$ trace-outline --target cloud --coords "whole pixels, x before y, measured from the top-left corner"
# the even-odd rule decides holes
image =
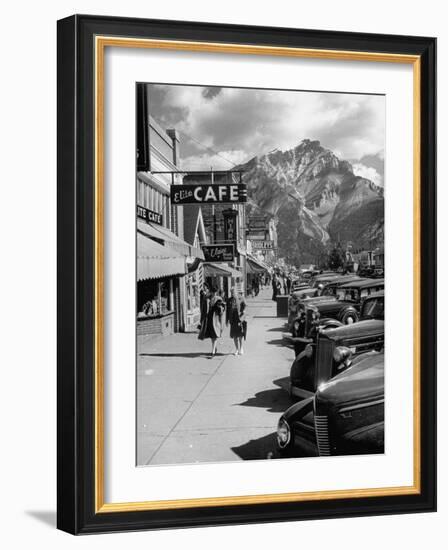
[[[206,87],[202,89],[202,96],[207,99],[212,99],[217,96],[221,92],[222,88],[220,87]]]
[[[237,165],[243,163],[248,160],[246,152],[241,150],[234,150],[230,151],[223,151],[218,154],[213,154],[212,152],[189,156],[182,159],[182,168],[185,170],[197,170],[213,168],[215,170],[228,170]]]
[[[371,180],[374,183],[379,186],[383,186],[383,177],[378,172],[375,168],[367,166],[361,163],[357,163],[353,164],[352,163],[354,175]]]
[[[201,158],[205,152],[204,145],[219,152],[230,151],[245,152],[246,159],[263,154],[275,148],[285,150],[293,148],[305,138],[317,140],[344,159],[360,159],[366,155],[374,155],[384,149],[385,115],[385,102],[383,96],[343,94],[338,93],[280,91],[228,88],[169,85],[150,85],[150,110],[152,115],[166,126],[174,126],[182,132],[181,153],[183,161],[191,157]]]

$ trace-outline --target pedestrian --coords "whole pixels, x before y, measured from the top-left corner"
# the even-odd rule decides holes
[[[202,305],[207,296],[209,292],[209,288],[207,284],[208,283],[204,283],[203,287],[200,291],[200,308],[202,311]]]
[[[247,331],[246,310],[246,303],[243,297],[239,296],[235,288],[232,288],[232,292],[228,304],[226,315],[226,324],[230,326],[230,337],[234,339],[235,349],[234,356],[243,355],[244,353],[242,341],[243,341],[243,337],[246,338]]]
[[[255,275],[252,286],[252,288],[254,296],[258,296],[260,288],[259,284],[259,280],[257,275]]]
[[[282,275],[278,275],[276,281],[276,295],[283,295],[284,293],[284,284],[283,277]]]
[[[272,287],[273,291],[272,298],[273,301],[276,301],[276,298],[278,290],[277,278],[276,274],[274,274],[272,280]]]
[[[201,326],[198,338],[202,340],[210,338],[212,342],[212,347],[211,356],[213,357],[217,351],[217,340],[221,338],[224,325],[224,315],[226,307],[223,299],[219,296],[217,287],[214,286],[203,301],[201,311]]]
[[[290,275],[289,273],[286,279],[287,292],[285,292],[289,295],[290,293],[292,281],[291,273]]]

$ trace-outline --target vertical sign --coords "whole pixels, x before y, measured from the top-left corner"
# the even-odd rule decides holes
[[[238,214],[237,210],[229,209],[223,211],[224,223],[224,237],[226,241],[232,242],[236,242],[237,238],[237,218]]]

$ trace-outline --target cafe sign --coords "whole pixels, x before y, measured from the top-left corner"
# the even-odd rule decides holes
[[[216,262],[230,262],[234,260],[235,253],[233,244],[225,244],[221,245],[207,245],[201,246],[204,254],[205,261]]]
[[[171,202],[173,205],[192,204],[206,204],[229,203],[245,203],[247,200],[247,188],[246,184],[241,183],[233,184],[199,184],[171,185]]]
[[[148,209],[141,206],[137,206],[137,217],[145,220],[145,221],[154,223],[159,225],[163,225],[163,215]]]

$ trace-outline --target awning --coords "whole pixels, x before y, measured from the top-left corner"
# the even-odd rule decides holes
[[[237,270],[225,264],[219,264],[208,262],[203,263],[204,269],[204,273],[205,277],[225,277],[242,278],[242,274]]]
[[[171,248],[160,244],[139,232],[137,232],[137,280],[153,279],[177,275],[182,275],[186,273],[186,265],[184,256]]]
[[[229,271],[230,272],[230,276],[236,279],[243,278],[243,276],[241,272],[240,271],[229,266],[225,266],[225,269]]]
[[[263,273],[267,272],[268,270],[267,266],[264,266],[262,262],[258,261],[251,257],[247,257],[247,271],[252,274],[256,274]]]
[[[183,240],[168,229],[159,225],[137,220],[137,229],[149,237],[157,240],[165,244],[167,244],[172,248],[184,256],[195,257],[203,260],[204,256],[202,250],[191,245]]]

